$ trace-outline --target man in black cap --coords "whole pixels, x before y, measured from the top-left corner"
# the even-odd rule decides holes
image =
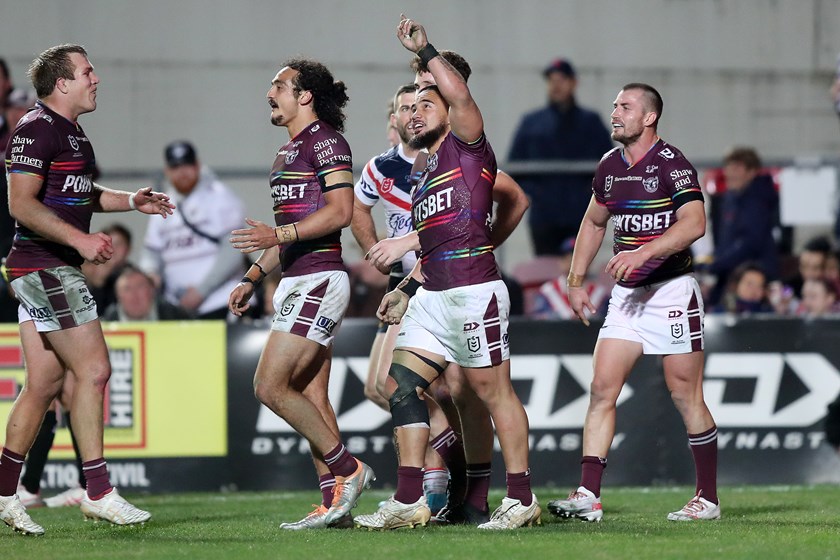
[[[509,156],[509,161],[583,160],[598,161],[604,153],[614,148],[609,133],[597,113],[577,105],[575,97],[577,78],[574,67],[567,59],[555,59],[543,71],[547,86],[548,106],[528,113],[523,118],[515,134]],[[512,174],[531,199],[529,223],[535,255],[556,255],[564,240],[575,236],[590,199],[594,165],[591,172],[575,173],[544,173]]]
[[[164,296],[169,303],[179,306],[199,319],[223,319],[227,317],[228,294],[237,284],[245,270],[242,256],[226,242],[230,231],[245,226],[244,206],[241,200],[206,167],[201,165],[194,147],[189,141],[174,141],[164,149],[166,190],[179,206],[178,219],[151,219],[146,233],[140,268],[161,283]]]

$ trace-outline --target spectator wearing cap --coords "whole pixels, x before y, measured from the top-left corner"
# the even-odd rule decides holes
[[[577,104],[575,93],[578,84],[576,70],[567,59],[556,59],[542,71],[547,85],[548,105],[524,116],[514,136],[508,160],[516,162],[559,160],[596,162],[613,147],[609,132],[598,114]],[[556,255],[565,239],[576,236],[591,195],[591,184],[594,173],[594,163],[591,171],[571,173],[518,173],[513,176],[530,198],[529,225],[535,255]]]
[[[12,87],[8,77],[4,62],[0,58],[0,99],[4,100],[0,108],[0,152],[5,153],[13,131],[16,125],[26,112],[35,105],[37,98],[34,89],[24,88],[16,88],[5,92],[6,87]],[[5,257],[11,248],[15,226],[15,222],[9,212],[7,187],[5,169],[0,174],[0,258]]]
[[[227,242],[230,231],[245,227],[243,202],[207,167],[202,166],[193,145],[185,140],[169,143],[164,150],[165,166],[165,183],[162,187],[172,198],[179,212],[165,220],[160,217],[150,218],[139,267],[161,285],[165,299],[202,319],[223,319],[227,317],[228,296],[245,272],[242,255]]]

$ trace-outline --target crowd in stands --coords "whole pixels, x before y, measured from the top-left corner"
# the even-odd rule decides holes
[[[180,208],[173,220],[152,220],[136,261],[132,263],[132,233],[118,222],[101,230],[112,237],[114,257],[104,265],[84,264],[83,269],[100,314],[106,320],[234,319],[227,311],[227,296],[248,264],[227,242],[227,232],[244,225],[244,207],[238,196],[199,161],[196,148],[188,141],[175,141],[165,147],[162,189],[169,192]],[[792,228],[783,227],[779,218],[779,195],[773,169],[764,168],[756,150],[740,146],[724,155],[720,169],[708,171],[706,199],[709,212],[706,246],[695,248],[695,268],[703,286],[707,313],[817,318],[840,314],[840,212],[832,233],[809,240],[797,255],[792,252]],[[536,319],[573,319],[565,286],[577,227],[591,195],[592,173],[513,174],[532,201],[527,224],[534,257],[503,272],[515,304],[510,311]],[[525,114],[515,132],[508,157],[509,162],[596,161],[612,146],[608,130],[596,112],[579,106],[575,94],[579,78],[570,60],[555,59],[544,70],[547,105]],[[387,278],[365,262],[350,264],[352,295],[348,316],[372,317],[387,286]],[[14,87],[5,61],[0,57],[0,149],[4,150],[15,123],[37,101],[33,90]],[[5,174],[0,174],[0,253],[7,254],[14,234],[14,223],[8,213]],[[280,278],[267,277],[246,320],[273,316],[272,293]],[[585,286],[603,318],[613,279],[604,275],[587,278]],[[7,284],[0,279],[0,322],[17,322],[16,302]],[[198,202],[209,198],[193,194],[212,192],[219,204],[212,208]],[[840,85],[831,90],[840,97]]]

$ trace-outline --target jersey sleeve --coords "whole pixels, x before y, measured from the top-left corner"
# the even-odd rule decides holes
[[[45,178],[49,170],[50,164],[61,149],[52,126],[45,120],[39,118],[20,127],[14,132],[9,145],[10,152],[7,156],[7,169],[9,173],[21,173]]]
[[[681,206],[688,202],[696,200],[703,201],[704,199],[697,172],[688,160],[683,157],[677,157],[660,167],[661,172],[660,179],[671,199],[674,206],[674,211],[678,210]]]
[[[352,172],[352,155],[349,145],[344,137],[335,131],[329,134],[323,134],[313,146],[312,156],[312,161],[315,172],[322,189],[325,187],[327,177],[334,172],[347,171]]]
[[[605,173],[603,170],[603,165],[599,165],[593,178],[592,183],[592,190],[596,203],[602,206],[606,206],[605,189]]]
[[[459,151],[463,154],[475,159],[483,159],[487,149],[489,148],[489,143],[484,133],[477,139],[471,143],[465,141],[457,137],[454,133],[450,132],[451,136],[455,140],[459,147]]]
[[[374,206],[379,200],[378,182],[375,175],[375,159],[371,159],[365,166],[354,188],[354,192],[357,199],[362,203],[368,206]]]

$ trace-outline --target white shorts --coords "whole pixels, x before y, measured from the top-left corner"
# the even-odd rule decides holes
[[[663,355],[688,353],[703,350],[704,346],[703,330],[704,306],[699,286],[693,275],[689,274],[666,281],[638,288],[625,288],[617,285],[613,288],[606,317],[598,338],[614,338],[642,343],[644,354],[654,354]]]
[[[95,301],[86,285],[85,277],[78,268],[66,266],[36,271],[11,281],[11,285],[20,304],[18,313],[19,323],[32,320],[38,332],[47,332],[72,328],[96,320],[98,316]]]
[[[449,362],[454,362],[464,367],[485,367],[498,364],[509,358],[508,328],[510,304],[507,287],[499,280],[476,285],[466,286],[440,291],[428,291],[420,288],[411,299],[407,311],[402,320],[400,333],[397,338],[396,348],[419,348],[442,356]]]
[[[292,333],[310,339],[324,346],[330,345],[340,325],[349,304],[350,290],[348,275],[343,271],[327,271],[305,275],[282,278],[273,296],[273,304],[276,311],[270,330]]]

